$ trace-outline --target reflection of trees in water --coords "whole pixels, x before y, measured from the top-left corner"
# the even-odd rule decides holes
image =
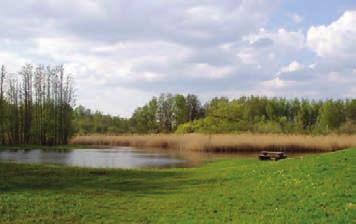
[[[211,153],[195,151],[179,150],[145,149],[139,149],[127,147],[117,147],[119,148],[103,149],[73,149],[57,148],[35,149],[14,149],[0,152],[0,159],[5,160],[14,160],[18,162],[51,164],[60,164],[72,166],[111,168],[133,168],[156,167],[192,167],[201,165],[203,162],[216,159],[238,158],[257,157],[255,153]]]

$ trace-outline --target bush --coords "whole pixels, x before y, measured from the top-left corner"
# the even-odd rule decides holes
[[[356,122],[348,121],[341,125],[341,127],[339,129],[339,133],[350,134],[356,133]]]
[[[256,124],[254,128],[254,132],[261,133],[282,133],[283,131],[281,125],[277,122],[271,121],[267,121],[265,122],[260,122]]]

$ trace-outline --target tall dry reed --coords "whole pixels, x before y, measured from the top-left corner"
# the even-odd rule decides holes
[[[356,147],[356,135],[335,135],[321,136],[299,135],[259,134],[216,134],[212,135],[194,134],[178,135],[160,134],[158,135],[133,135],[111,136],[98,135],[82,136],[77,136],[72,139],[70,143],[78,145],[91,145],[122,146],[146,147],[187,150],[214,152],[253,152],[265,150],[270,151],[299,152],[322,152],[333,151],[352,147]]]

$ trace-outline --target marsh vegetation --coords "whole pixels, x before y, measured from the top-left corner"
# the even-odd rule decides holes
[[[221,152],[255,152],[265,150],[291,152],[325,152],[343,149],[350,147],[356,147],[356,135],[330,135],[322,136],[300,135],[268,134],[216,134],[212,135],[196,134],[186,134],[182,135],[170,134],[163,134],[159,135],[129,135],[113,136],[101,135],[79,136],[74,137],[70,142],[71,144],[86,145],[128,146],[138,147],[161,148],[188,151]]]

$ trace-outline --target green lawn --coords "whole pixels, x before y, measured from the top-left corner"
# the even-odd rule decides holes
[[[198,168],[178,169],[112,170],[67,168],[59,166],[0,164],[0,223],[168,223],[355,223],[356,217],[356,171],[356,148],[337,152],[295,159],[289,159],[276,162],[262,162],[252,159],[215,161]]]

